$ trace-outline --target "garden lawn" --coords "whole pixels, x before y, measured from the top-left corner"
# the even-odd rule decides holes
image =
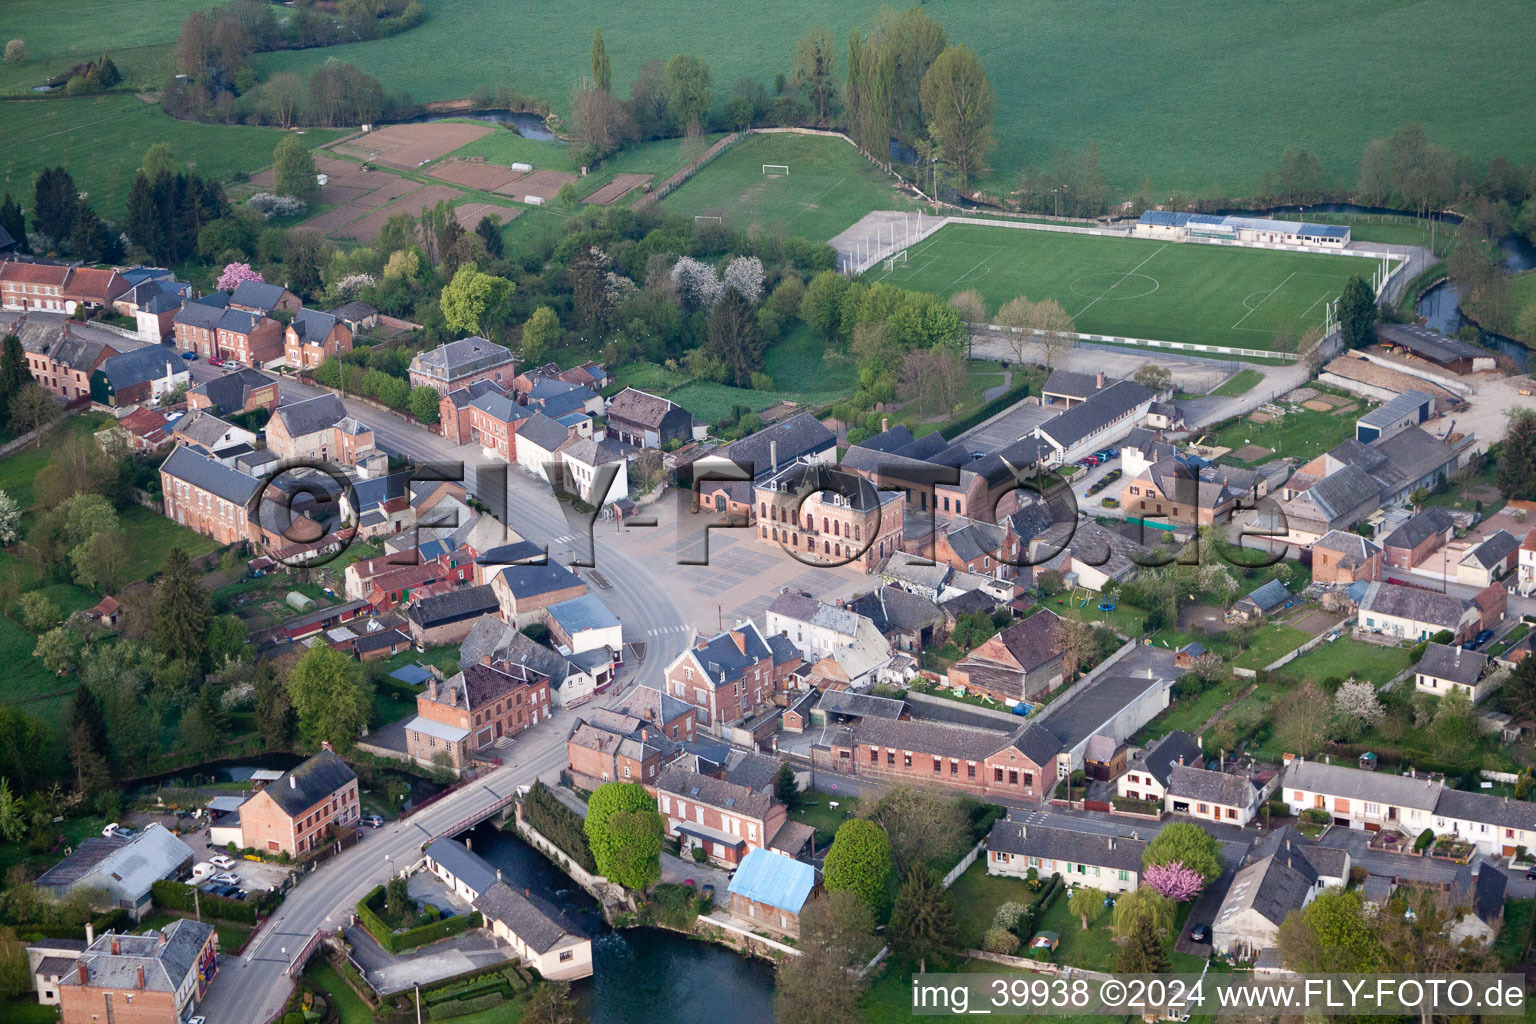
[[[1245,680],[1219,683],[1195,697],[1181,697],[1139,731],[1132,740],[1141,747],[1175,730],[1181,730],[1194,735],[1199,733],[1207,721],[1211,720],[1224,706],[1251,683]]]
[[[8,141],[0,150],[0,184],[30,211],[34,180],[44,167],[65,165],[98,214],[110,220],[122,219],[134,175],[150,143],[168,142],[177,158],[217,181],[227,181],[237,172],[254,172],[271,165],[274,147],[287,133],[269,127],[211,125],[173,119],[162,112],[159,107],[121,92],[93,97],[0,103],[0,121]],[[306,145],[316,146],[340,136],[341,132],[311,128],[301,136]],[[117,16],[110,19],[113,24],[134,19]],[[77,16],[72,10],[68,18],[73,25]]]
[[[963,949],[979,947],[985,932],[989,929],[998,908],[1009,901],[1032,905],[1037,895],[1029,889],[1025,881],[1015,878],[989,875],[986,871],[985,857],[980,857],[955,882],[949,889],[954,905],[959,947]]]
[[[1352,276],[1371,273],[1372,263],[1353,257],[1174,243],[1152,239],[1099,236],[953,223],[908,250],[908,262],[889,271],[880,266],[863,278],[947,296],[968,289],[979,289],[992,313],[1018,295],[1059,301],[1077,332],[1272,351],[1285,339],[1295,342],[1310,327],[1322,325],[1325,303],[1338,296]]]
[[[774,380],[774,389],[762,391],[695,379],[647,362],[620,369],[618,379],[628,386],[662,388],[666,397],[684,407],[700,422],[716,423],[730,416],[735,406],[744,406],[755,413],[787,400],[815,409],[843,399],[857,390],[857,372],[851,360],[841,358],[804,324],[798,324],[765,352],[764,371]],[[674,390],[665,390],[670,383]]]
[[[1069,911],[1071,890],[1067,890],[1058,896],[1036,926],[1036,933],[1050,930],[1060,935],[1059,947],[1050,959],[1056,963],[1092,970],[1109,972],[1114,970],[1114,961],[1117,950],[1109,926],[1112,919],[1111,908],[1101,908],[1098,916],[1086,931],[1082,929],[1080,919]]]
[[[1104,625],[1123,636],[1141,636],[1144,631],[1145,611],[1120,601],[1112,611],[1100,611],[1097,606],[1101,598],[1101,594],[1089,592],[1087,603],[1080,607],[1081,596],[1074,599],[1069,591],[1053,597],[1044,598],[1042,605],[1061,616]]]
[[[218,549],[220,545],[210,537],[195,532],[143,506],[135,506],[120,514],[121,524],[131,539],[131,555],[126,573],[129,578],[135,580],[147,578],[163,568],[172,547],[180,547],[189,558],[196,558]]]
[[[306,974],[316,985],[322,989],[338,1011],[340,1024],[372,1024],[374,1019],[372,1010],[331,966],[322,963],[309,969]]]
[[[29,988],[26,995],[16,999],[0,1002],[0,1020],[4,1020],[7,1024],[57,1024],[59,1017],[58,1006],[41,1004],[36,1001],[35,993]]]
[[[1216,433],[1208,435],[1204,443],[1236,449],[1250,443],[1270,449],[1272,453],[1252,463],[1241,462],[1228,455],[1221,460],[1239,466],[1257,465],[1285,455],[1304,463],[1355,436],[1355,421],[1372,407],[1367,402],[1346,413],[1323,412],[1297,407],[1280,418],[1261,424],[1244,417]]]
[[[1257,370],[1243,369],[1210,393],[1214,397],[1238,397],[1246,393],[1263,381],[1264,377],[1263,373]]]
[[[1327,677],[1352,678],[1378,685],[1386,683],[1409,665],[1410,657],[1408,649],[1363,642],[1348,636],[1343,636],[1331,643],[1324,643],[1310,652],[1284,666],[1281,671],[1301,679],[1319,682]]]
[[[1259,670],[1311,639],[1311,634],[1279,623],[1269,623],[1259,629],[1255,634],[1249,648],[1233,661],[1233,666]]]
[[[660,202],[663,209],[686,216],[717,216],[736,230],[754,228],[824,242],[849,227],[870,211],[916,209],[911,199],[893,188],[893,179],[876,168],[845,141],[830,137],[777,134],[753,136],[712,160],[690,180]],[[789,173],[764,173],[764,164],[788,165]]]
[[[818,790],[802,793],[799,801],[789,813],[790,820],[813,826],[816,830],[815,845],[818,850],[824,850],[832,841],[839,826],[845,821],[856,816],[859,801],[857,797],[826,793]],[[829,806],[834,801],[840,805],[836,808]]]

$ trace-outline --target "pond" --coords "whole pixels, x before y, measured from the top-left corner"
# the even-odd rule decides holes
[[[467,833],[472,850],[500,869],[507,881],[535,890],[583,923],[594,937],[594,976],[573,986],[583,1011],[594,1024],[718,1024],[724,1009],[733,1024],[773,1024],[774,969],[765,961],[741,956],[725,947],[687,938],[672,931],[644,928],[615,931],[604,922],[594,900],[520,837],[486,824]]]
[[[1425,319],[1428,326],[1445,333],[1454,335],[1472,322],[1460,311],[1461,283],[1451,280],[1447,280],[1425,291],[1416,306],[1416,312]],[[1536,269],[1536,246],[1523,236],[1513,235],[1500,240],[1504,266],[1512,274]],[[1509,358],[1522,370],[1527,369],[1530,350],[1519,342],[1505,336],[1479,330],[1479,343]]]
[[[543,118],[536,114],[503,110],[474,110],[438,112],[415,116],[399,123],[423,123],[455,119],[469,119],[492,122],[508,125],[525,138],[541,141],[557,141],[557,137],[549,130]]]

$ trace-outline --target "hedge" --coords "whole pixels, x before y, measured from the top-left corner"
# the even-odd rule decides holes
[[[946,439],[954,438],[1020,402],[1030,394],[1029,384],[1025,383],[1011,388],[1004,393],[967,414],[951,420],[941,425],[940,431]]]
[[[374,939],[387,951],[395,954],[481,926],[482,920],[479,911],[456,915],[413,928],[397,932],[391,930],[374,909],[374,904],[382,899],[385,891],[384,886],[376,886],[355,907],[359,921]]]
[[[562,802],[540,781],[536,781],[523,800],[524,813],[530,825],[547,838],[588,873],[597,874],[597,867],[586,836],[582,817]]]
[[[179,882],[162,880],[152,883],[152,897],[155,904],[165,909],[191,913],[199,913],[203,916],[228,921],[253,924],[257,921],[259,899],[244,901],[230,899],[204,892],[194,896],[194,887]]]
[[[434,1021],[451,1019],[495,1008],[502,1005],[508,1000],[499,993],[490,993],[476,997],[442,1003],[431,1006],[428,1011],[428,1017]]]
[[[1426,828],[1415,840],[1413,848],[1416,852],[1422,852],[1430,846],[1434,841],[1435,835],[1432,829]]]

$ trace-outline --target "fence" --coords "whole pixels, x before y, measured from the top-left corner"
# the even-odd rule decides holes
[[[943,878],[943,886],[947,889],[964,874],[964,872],[972,866],[980,855],[985,845],[985,840],[980,840],[972,848]]]
[[[653,190],[642,197],[634,203],[632,209],[641,209],[656,203],[686,182],[705,166],[721,155],[741,142],[746,136],[739,132],[730,134],[713,145],[695,161],[669,177]]]
[[[1338,625],[1312,638],[1259,670],[1240,668],[1233,668],[1234,675],[1245,678],[1255,678],[1258,671],[1272,672],[1311,651],[1324,642],[1338,630]]]

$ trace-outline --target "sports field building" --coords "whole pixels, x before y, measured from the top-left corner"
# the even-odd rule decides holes
[[[1349,225],[1331,225],[1261,218],[1150,210],[1142,214],[1133,231],[1139,236],[1176,240],[1209,240],[1243,242],[1262,244],[1315,246],[1339,249],[1346,247],[1352,238]]]

